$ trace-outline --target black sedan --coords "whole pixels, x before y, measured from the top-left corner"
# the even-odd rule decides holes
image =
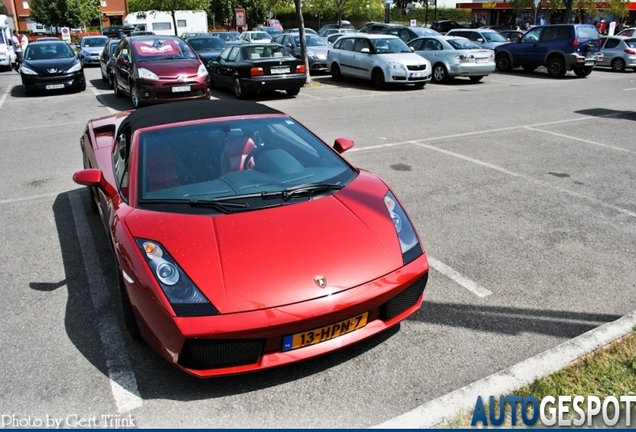
[[[203,36],[195,36],[184,38],[201,59],[205,66],[212,60],[218,57],[221,52],[228,46],[223,39],[217,36],[210,36],[207,35]]]
[[[209,62],[207,67],[210,73],[210,82],[212,87],[217,86],[233,89],[236,97],[240,99],[245,98],[251,92],[265,90],[285,90],[288,95],[296,96],[305,83],[306,79],[306,69],[303,61],[296,58],[290,51],[278,44],[269,43],[249,44],[229,46],[216,59]]]
[[[114,54],[120,42],[120,39],[111,39],[104,48],[104,49],[100,55],[100,66],[102,79],[104,82],[108,82],[110,88],[113,89],[113,75],[112,66]]]
[[[34,91],[71,90],[82,91],[86,89],[86,81],[82,64],[68,43],[59,40],[55,41],[42,41],[34,42],[28,45],[19,70],[25,95],[31,95]]]

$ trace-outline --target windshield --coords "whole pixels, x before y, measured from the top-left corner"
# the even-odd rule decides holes
[[[74,58],[75,54],[71,48],[66,42],[56,43],[37,42],[28,45],[24,55],[26,60],[42,60],[59,59]]]
[[[325,39],[321,37],[307,34],[305,36],[307,46],[327,46],[327,43]],[[298,35],[294,36],[294,40],[296,45],[300,45],[300,37],[301,36]]]
[[[497,32],[493,31],[494,32],[485,32],[481,33],[481,34],[485,41],[490,42],[508,42],[508,40],[502,36],[502,35]]]
[[[187,41],[195,51],[216,51],[224,49],[227,45],[221,38],[215,37],[204,37],[200,38],[192,38]]]
[[[239,37],[240,33],[234,32],[221,32],[217,33],[212,33],[213,36],[217,36],[227,42],[228,41],[237,41]]]
[[[289,203],[298,202],[282,191],[289,191],[299,186],[304,188],[321,185],[320,190],[337,189],[347,184],[355,178],[356,172],[331,149],[306,129],[287,116],[273,116],[257,118],[240,118],[144,131],[139,134],[138,145],[139,150],[137,182],[139,206],[161,210],[161,205],[177,202],[195,204],[199,207],[214,199],[236,205],[234,212],[272,206],[276,201],[271,198],[278,194]],[[175,211],[192,212],[191,206],[181,206]]]
[[[102,47],[102,48],[107,44],[110,39],[107,37],[87,37],[82,39],[81,44],[82,47]]]
[[[268,33],[264,32],[254,32],[250,34],[251,41],[252,40],[259,40],[268,41],[272,39],[270,35]]]
[[[385,53],[410,53],[411,51],[409,47],[402,40],[398,38],[385,38],[380,39],[373,39],[371,40],[375,48],[376,53],[380,54]]]
[[[136,39],[131,42],[135,56],[140,60],[152,60],[181,59],[188,58],[193,59],[197,57],[188,44],[179,38],[173,37],[152,37],[150,38]]]
[[[463,49],[481,49],[481,47],[473,42],[467,39],[463,38],[456,38],[454,39],[447,39],[447,41],[453,48],[458,50]]]

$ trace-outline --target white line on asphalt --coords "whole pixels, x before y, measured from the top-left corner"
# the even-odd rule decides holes
[[[44,198],[56,196],[61,195],[59,194],[63,193],[67,191],[59,191],[61,192],[56,192],[44,194],[30,196],[26,197],[14,198],[2,200],[0,200],[0,205],[5,204],[25,201],[32,200],[38,200]]]
[[[124,413],[142,406],[143,402],[139,393],[136,378],[132,370],[118,323],[112,305],[116,303],[110,297],[109,290],[104,280],[100,262],[84,212],[79,190],[75,190],[68,193],[81,251],[88,279],[88,284],[94,308],[104,352],[113,395],[119,412]]]
[[[0,98],[0,109],[1,109],[4,102],[11,91],[13,87],[12,86],[8,86],[7,88]]]
[[[624,152],[636,154],[636,152],[626,149],[618,147],[596,142],[576,137],[545,130],[544,130],[529,126],[525,126],[524,128],[530,130],[544,133],[549,134],[560,137],[578,141],[586,143],[611,149]]]
[[[486,399],[491,395],[495,396],[504,395],[531,383],[537,378],[545,377],[562,369],[588,353],[606,346],[630,333],[636,324],[636,310],[618,320],[602,325],[581,335],[499,372],[472,383],[464,387],[428,402],[406,413],[373,427],[385,429],[410,428],[431,428],[452,420],[463,413],[469,412],[474,408],[478,396]]]
[[[488,290],[470,279],[465,277],[452,268],[430,256],[428,256],[429,265],[436,270],[457,283],[479,297],[483,298],[493,293],[492,291]]]
[[[587,196],[555,185],[547,182],[541,181],[525,175],[511,171],[501,167],[466,156],[436,147],[434,146],[421,143],[416,143],[415,145],[452,156],[464,160],[501,172],[514,177],[520,178],[543,187],[554,188],[571,196],[589,201],[593,203],[616,211],[632,217],[636,217],[636,213],[592,197]]]
[[[624,89],[624,91],[636,91],[636,88],[626,88],[628,89]]]
[[[108,93],[100,93],[96,87],[92,86],[90,88],[93,93],[95,94],[102,104],[102,105],[108,109],[111,114],[116,114],[120,112],[110,107],[101,100],[103,95]]]

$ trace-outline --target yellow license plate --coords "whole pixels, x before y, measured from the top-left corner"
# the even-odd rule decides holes
[[[285,336],[283,338],[283,351],[288,351],[326,341],[343,335],[364,327],[367,323],[368,315],[368,311],[346,320],[341,321],[330,325],[304,332]]]

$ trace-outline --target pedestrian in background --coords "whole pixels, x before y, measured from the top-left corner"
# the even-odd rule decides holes
[[[12,45],[14,49],[14,51],[16,55],[16,62],[21,64],[22,60],[22,47],[20,39],[17,30],[13,30],[13,35],[11,38]]]
[[[24,34],[22,34],[20,39],[22,52],[25,53],[29,42],[28,39],[28,37]]]
[[[545,26],[547,24],[546,21],[545,17],[542,15],[540,20],[540,24],[541,26]]]

